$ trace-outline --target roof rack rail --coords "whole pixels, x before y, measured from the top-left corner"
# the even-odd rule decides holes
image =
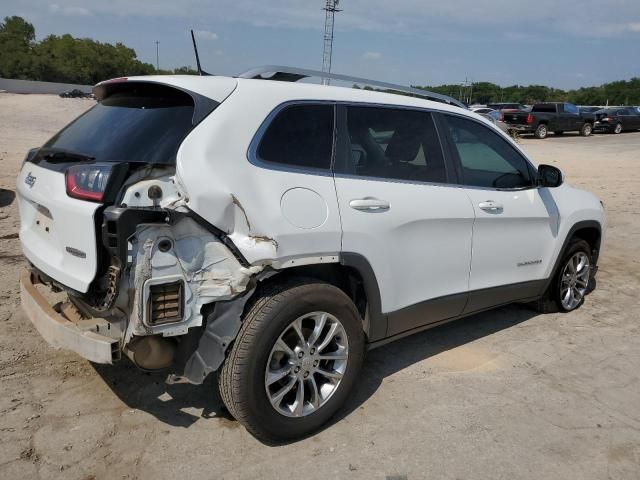
[[[461,102],[451,97],[433,92],[425,90],[379,81],[339,74],[329,73],[314,70],[274,65],[267,65],[254,68],[239,74],[237,78],[254,79],[262,79],[280,81],[296,82],[302,79],[312,77],[324,78],[372,86],[380,87],[428,99],[442,102],[457,106],[466,109],[466,106]]]

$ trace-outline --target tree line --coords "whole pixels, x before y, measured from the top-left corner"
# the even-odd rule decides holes
[[[34,26],[19,16],[6,17],[0,25],[0,77],[7,78],[82,84],[94,84],[105,79],[123,76],[180,73],[193,74],[198,73],[189,67],[181,67],[174,70],[158,70],[151,64],[140,61],[134,50],[119,42],[114,45],[87,39],[75,38],[68,34],[59,36],[50,35],[36,42]]]
[[[532,85],[526,86],[516,85],[504,87],[488,82],[479,82],[472,85],[464,86],[454,84],[429,87],[425,86],[417,86],[416,88],[426,89],[462,100],[470,104],[483,104],[503,102],[529,104],[529,105],[540,102],[569,102],[579,105],[640,105],[640,78],[633,78],[629,80],[617,81],[593,87],[585,87],[573,90],[565,90],[539,85]]]
[[[87,39],[74,38],[70,35],[50,35],[36,42],[34,26],[19,16],[6,17],[0,25],[0,77],[68,83],[94,84],[105,79],[123,76],[158,74],[197,74],[195,70],[186,66],[171,70],[159,70],[151,64],[140,61],[134,50],[119,42],[114,45]],[[548,101],[567,101],[580,105],[640,105],[640,77],[629,80],[618,81],[595,87],[587,87],[574,90],[565,90],[539,85],[522,86],[518,85],[504,87],[488,82],[479,82],[464,86],[457,84],[415,87],[429,90],[463,100],[470,104],[478,103],[515,102],[526,104]]]

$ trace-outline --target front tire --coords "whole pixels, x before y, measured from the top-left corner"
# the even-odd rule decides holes
[[[553,295],[555,301],[560,311],[567,312],[574,310],[580,307],[584,302],[585,295],[589,292],[589,286],[591,275],[592,255],[590,246],[585,240],[576,240],[571,243],[564,256],[558,273],[555,280]]]
[[[584,302],[585,296],[593,290],[591,283],[592,253],[589,244],[580,238],[572,240],[563,256],[558,269],[548,289],[543,297],[531,305],[536,310],[542,313],[568,312],[578,309]]]
[[[539,139],[543,139],[547,137],[548,133],[548,129],[546,125],[544,124],[539,124],[534,133],[535,138]]]
[[[354,304],[346,294],[332,285],[311,279],[298,279],[271,287],[261,293],[245,315],[242,327],[220,374],[219,385],[221,396],[230,413],[257,438],[270,444],[301,438],[315,431],[328,421],[344,403],[354,384],[363,361],[365,344],[361,318]]]

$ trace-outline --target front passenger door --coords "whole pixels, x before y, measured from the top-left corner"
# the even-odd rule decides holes
[[[518,150],[507,140],[488,126],[469,118],[447,114],[443,116],[450,145],[450,153],[458,167],[461,182],[474,208],[476,217],[473,227],[473,251],[469,284],[470,292],[469,300],[465,311],[470,312],[537,295],[552,257],[558,229],[559,216],[557,207],[548,189],[537,189],[535,182],[535,170]]]

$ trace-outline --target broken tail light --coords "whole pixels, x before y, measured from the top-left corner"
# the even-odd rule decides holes
[[[65,173],[67,195],[71,197],[83,200],[98,202],[102,202],[104,198],[110,176],[112,172],[112,165],[98,164],[82,164],[69,167]]]

